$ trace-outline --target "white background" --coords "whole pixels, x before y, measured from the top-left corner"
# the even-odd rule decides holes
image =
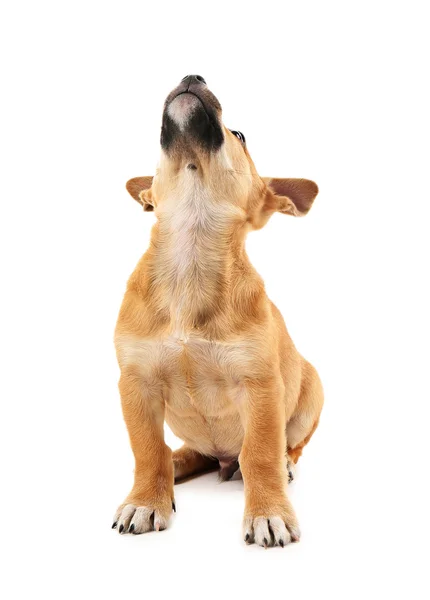
[[[199,598],[428,598],[429,524],[429,349],[428,289],[429,165],[428,23],[423,2],[266,2],[4,2],[1,16],[1,313],[1,498],[4,598],[116,598],[161,596]],[[250,234],[247,250],[266,283],[268,293],[282,311],[297,347],[318,368],[325,387],[326,402],[320,426],[300,461],[298,477],[289,490],[302,527],[302,541],[283,550],[246,547],[241,538],[243,487],[240,480],[218,485],[215,473],[176,487],[177,511],[167,532],[122,537],[110,529],[113,513],[131,487],[133,463],[117,390],[118,369],[111,339],[127,278],[147,246],[154,217],[143,212],[123,188],[128,177],[153,174],[158,158],[162,107],[166,94],[188,73],[202,74],[223,105],[226,126],[242,131],[261,176],[314,178],[321,189],[311,213],[302,221],[277,214],[263,231]],[[167,432],[172,448],[181,443]]]

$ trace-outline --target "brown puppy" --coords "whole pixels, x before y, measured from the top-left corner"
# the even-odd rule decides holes
[[[161,137],[161,159],[155,176],[130,179],[127,190],[147,210],[154,210],[158,220],[152,229],[151,244],[129,280],[114,336],[121,375],[119,384],[122,406],[135,459],[135,479],[133,488],[116,513],[113,526],[121,532],[139,533],[166,528],[174,505],[174,481],[221,465],[221,478],[230,478],[240,463],[245,489],[244,539],[266,547],[299,540],[298,522],[287,495],[288,464],[295,463],[316,428],[323,403],[322,385],[314,368],[297,351],[286,330],[281,314],[266,296],[262,280],[251,265],[245,251],[245,238],[249,230],[261,228],[275,211],[300,217],[308,212],[318,191],[316,184],[304,179],[261,179],[249,155],[242,134],[228,130],[222,123],[220,104],[200,76],[187,76],[165,101]],[[173,454],[164,442],[164,420],[185,445]]]

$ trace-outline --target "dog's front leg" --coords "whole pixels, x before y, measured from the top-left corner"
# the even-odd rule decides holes
[[[243,444],[239,459],[245,487],[245,510],[243,528],[246,543],[256,543],[264,547],[275,545],[283,546],[291,541],[298,541],[300,534],[296,517],[287,495],[287,473],[285,467],[286,430],[284,400],[284,386],[280,378],[275,377],[264,380],[249,380],[244,386],[242,397],[242,413],[245,431]]]
[[[163,425],[164,421],[164,403],[162,395],[162,382],[144,380],[137,369],[128,368],[122,371],[119,386],[123,413],[135,459],[134,485],[129,495],[118,509],[114,518],[113,528],[117,528],[120,533],[144,533],[148,531],[165,529],[174,506],[174,495],[173,488],[174,482],[172,453],[164,441]]]

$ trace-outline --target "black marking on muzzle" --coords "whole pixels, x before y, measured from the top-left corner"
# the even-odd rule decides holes
[[[168,106],[165,107],[162,124],[160,141],[163,149],[167,152],[174,148],[180,151],[182,147],[186,147],[190,145],[200,147],[209,152],[217,151],[221,146],[224,141],[224,134],[215,110],[212,106],[206,106],[200,101],[199,105],[195,108],[183,130],[178,126],[168,113]]]

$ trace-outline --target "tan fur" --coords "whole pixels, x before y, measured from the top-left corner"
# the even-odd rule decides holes
[[[117,526],[126,531],[132,520],[133,507],[143,507],[141,532],[151,528],[152,520],[166,527],[173,501],[174,465],[177,479],[213,468],[216,459],[224,461],[239,459],[245,487],[244,535],[247,541],[270,545],[265,533],[273,520],[276,538],[284,523],[287,529],[279,538],[279,544],[300,538],[297,521],[286,492],[287,474],[285,463],[287,448],[290,459],[296,462],[317,425],[323,402],[322,388],[316,371],[296,350],[279,312],[266,296],[262,280],[250,263],[245,250],[245,237],[249,230],[261,228],[275,211],[296,215],[306,214],[317,192],[316,184],[307,180],[260,179],[246,148],[228,129],[224,128],[225,142],[218,154],[196,153],[192,158],[197,170],[187,168],[190,159],[188,155],[162,156],[155,178],[136,178],[127,184],[130,194],[145,207],[153,207],[158,221],[153,228],[150,246],[130,278],[116,327],[115,342],[121,373],[120,388],[123,410],[136,463],[134,488],[116,514]],[[172,456],[164,441],[163,420],[186,445]]]

